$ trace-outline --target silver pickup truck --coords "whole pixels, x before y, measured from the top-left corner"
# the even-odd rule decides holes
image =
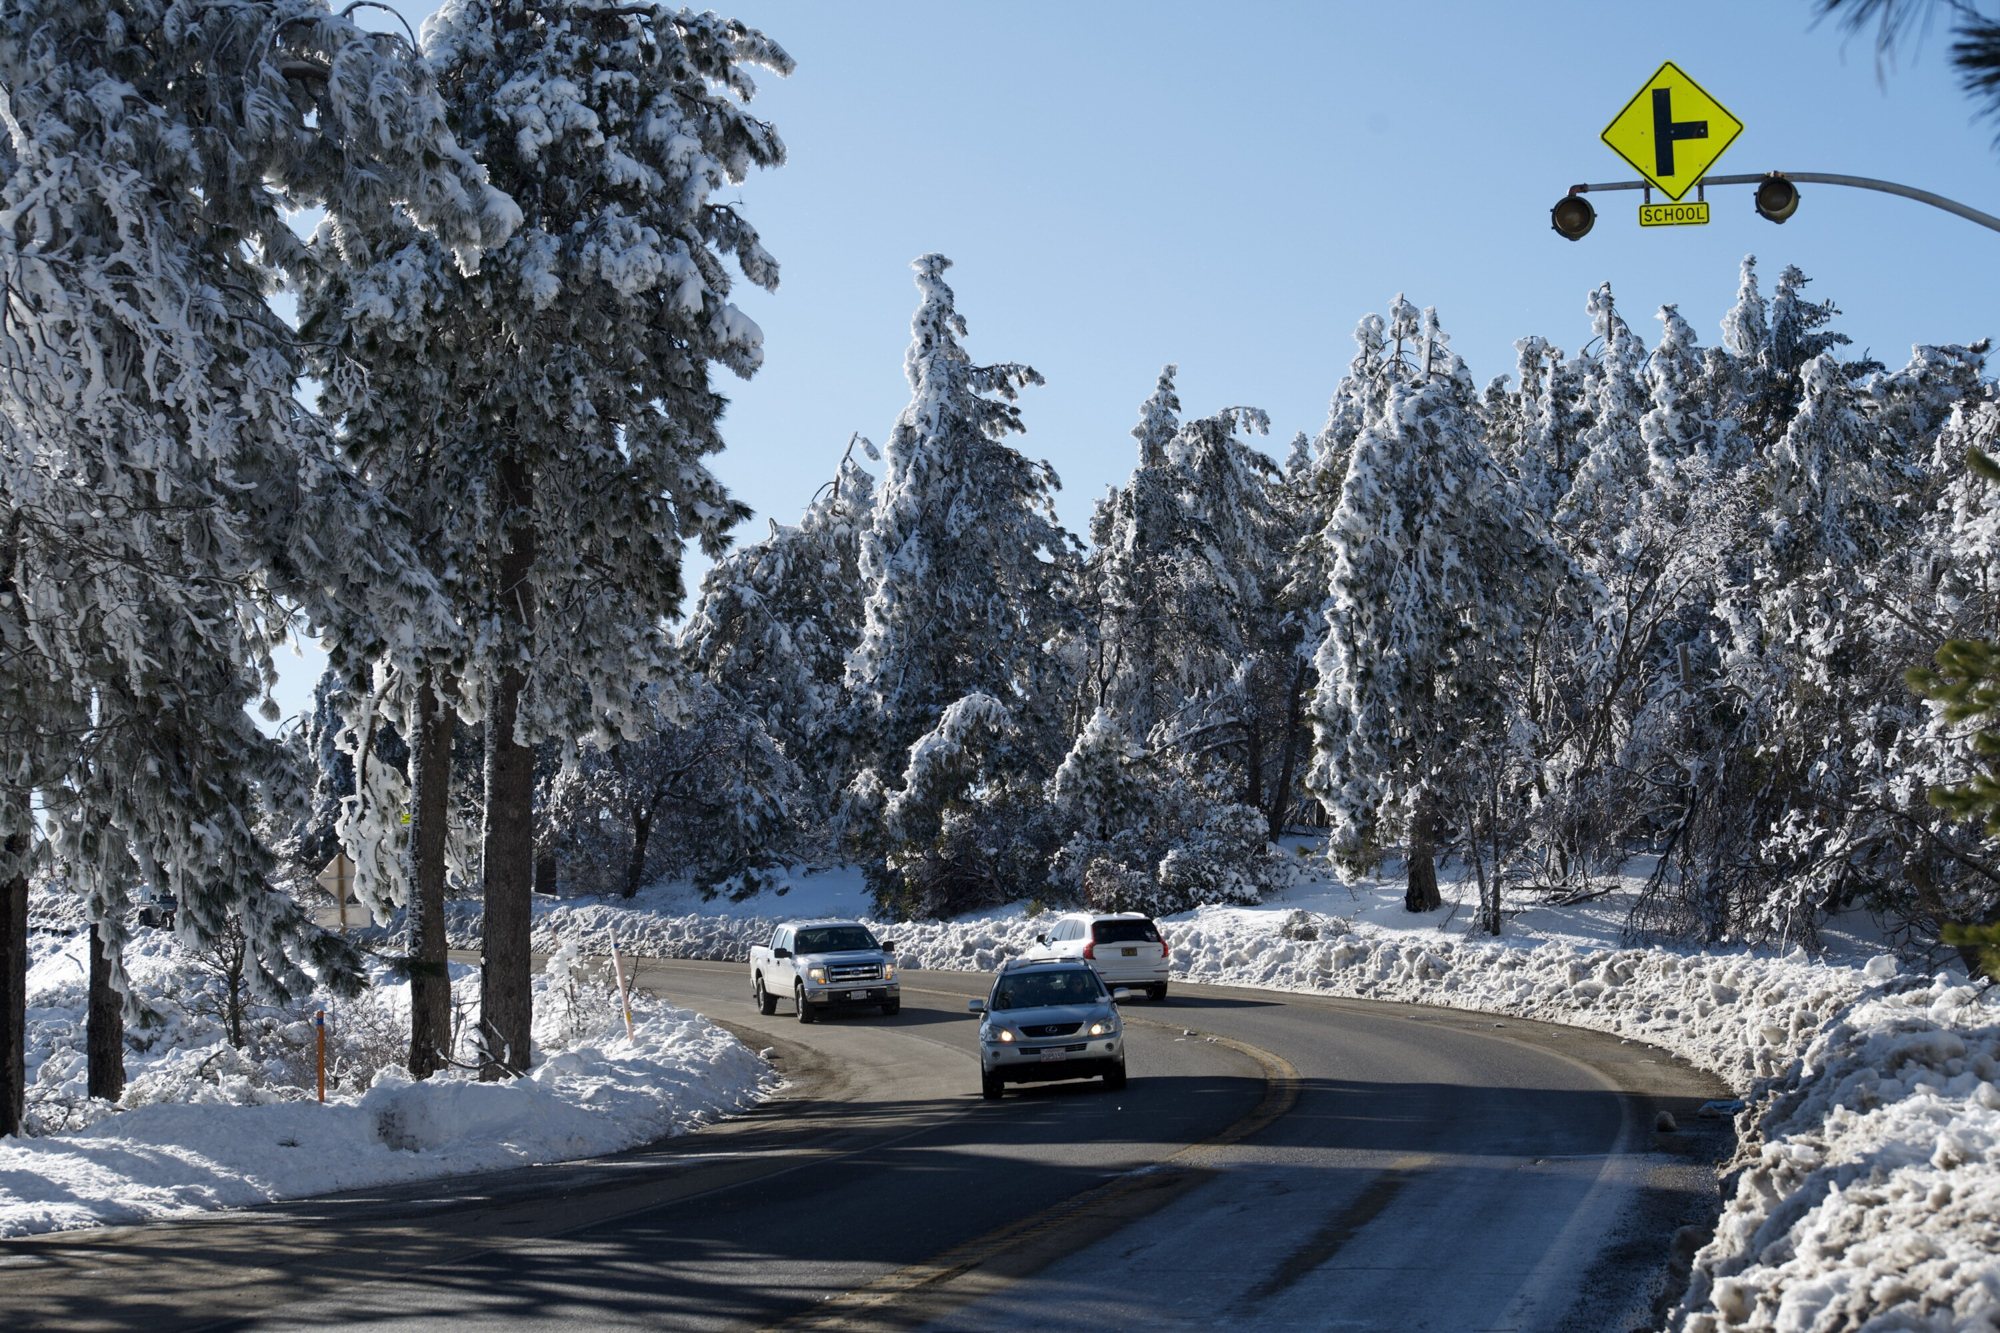
[[[893,941],[879,941],[867,927],[855,921],[810,921],[777,926],[769,944],[751,947],[752,994],[761,1014],[772,1015],[781,996],[791,997],[800,1022],[811,1023],[823,1012],[873,1006],[890,1016],[900,1010],[900,988],[896,978]]]

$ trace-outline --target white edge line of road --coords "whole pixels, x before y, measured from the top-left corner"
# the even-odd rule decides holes
[[[1609,1213],[1615,1203],[1631,1192],[1644,1167],[1638,1148],[1638,1125],[1634,1110],[1635,1094],[1619,1087],[1604,1073],[1562,1052],[1548,1052],[1586,1072],[1618,1098],[1621,1116],[1619,1133],[1580,1204],[1572,1212],[1569,1220],[1508,1304],[1493,1328],[1496,1333],[1527,1328],[1531,1319],[1563,1312],[1546,1308],[1554,1288],[1573,1287],[1578,1271],[1574,1262],[1575,1247],[1584,1235],[1611,1236]]]

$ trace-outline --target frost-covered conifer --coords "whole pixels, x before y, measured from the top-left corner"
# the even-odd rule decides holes
[[[688,876],[704,894],[746,895],[765,885],[764,872],[793,854],[804,819],[804,777],[756,719],[704,681],[695,684],[680,718],[656,711],[647,730],[604,751],[589,751],[548,778],[539,804],[544,846],[554,850],[559,883],[568,888],[633,896],[645,883],[666,876]]]
[[[1693,331],[1672,304],[1661,307],[1662,339],[1646,362],[1644,376],[1649,392],[1650,407],[1640,421],[1640,433],[1648,452],[1652,482],[1659,486],[1674,486],[1684,462],[1696,454],[1713,461],[1718,452],[1718,424],[1715,419],[1715,402],[1706,380],[1706,369]]]
[[[183,931],[207,939],[238,914],[249,937],[252,981],[268,996],[304,985],[297,959],[337,971],[342,959],[287,901],[265,892],[270,857],[257,834],[259,789],[285,799],[284,763],[241,710],[275,678],[269,655],[300,610],[340,657],[384,653],[436,618],[431,590],[390,513],[341,466],[317,423],[295,400],[298,346],[264,301],[276,285],[313,265],[284,216],[315,205],[350,223],[399,216],[469,265],[512,226],[514,209],[445,130],[443,110],[401,39],[368,34],[313,0],[192,6],[148,0],[26,0],[0,11],[0,77],[9,145],[0,215],[0,265],[9,275],[4,345],[10,373],[0,387],[0,495],[9,516],[12,631],[34,644],[43,682],[37,707],[0,730],[24,743],[7,762],[17,814],[28,786],[45,792],[59,847],[103,931],[117,985],[123,872],[131,857],[154,885],[179,895]]]
[[[1170,647],[1182,628],[1172,615],[1180,541],[1185,529],[1181,493],[1167,449],[1179,430],[1180,404],[1173,385],[1177,366],[1164,367],[1153,392],[1141,406],[1139,423],[1130,432],[1139,444],[1139,463],[1123,488],[1113,488],[1095,508],[1090,532],[1095,549],[1086,569],[1100,617],[1094,642],[1091,700],[1092,707],[1114,706],[1142,730],[1150,728],[1186,689],[1173,675],[1176,655]]]
[[[1586,366],[1584,393],[1591,417],[1578,442],[1581,453],[1571,485],[1557,512],[1558,525],[1577,534],[1577,539],[1589,547],[1608,543],[1628,520],[1649,477],[1649,461],[1641,426],[1648,404],[1644,373],[1646,349],[1617,311],[1609,283],[1592,292],[1586,304],[1600,351]]]
[[[1181,425],[1175,420],[1174,367],[1166,367],[1132,434],[1139,442],[1139,461],[1125,488],[1115,489],[1099,504],[1091,529],[1097,548],[1087,566],[1100,610],[1096,704],[1116,708],[1125,724],[1143,735],[1223,685],[1253,650],[1282,545],[1268,490],[1278,474],[1268,458],[1235,439],[1237,430],[1266,431],[1269,420],[1257,409],[1234,408]]]
[[[1525,617],[1550,578],[1554,561],[1543,534],[1480,438],[1471,382],[1428,311],[1411,350],[1414,364],[1358,439],[1327,539],[1333,566],[1313,716],[1318,750],[1308,782],[1329,811],[1337,850],[1351,863],[1378,855],[1388,818],[1400,811],[1407,829],[1411,909],[1438,905],[1432,854],[1439,804],[1465,776],[1457,770],[1460,750],[1497,723],[1506,706],[1501,679],[1518,647]]]
[[[881,860],[868,871],[879,909],[903,916],[935,917],[1005,902],[1038,891],[1046,882],[1048,864],[1058,838],[1037,773],[1048,766],[1037,750],[1047,739],[1021,727],[1017,714],[991,695],[976,690],[942,709],[935,726],[910,744],[894,789],[881,781],[875,768],[863,769],[847,789],[851,841]]]
[[[681,610],[684,542],[719,557],[730,525],[745,515],[701,461],[722,446],[716,424],[725,402],[709,381],[713,362],[747,377],[762,361],[762,332],[730,302],[730,257],[750,281],[775,288],[778,269],[743,216],[714,192],[784,158],[775,130],[747,112],[753,66],[788,72],[792,60],[762,34],[718,15],[601,0],[453,0],[425,23],[424,42],[457,135],[523,206],[523,224],[469,276],[446,262],[440,247],[407,229],[324,226],[314,248],[342,262],[301,301],[305,328],[324,348],[328,401],[357,457],[418,515],[466,636],[445,660],[465,711],[486,721],[487,756],[484,1032],[488,1077],[526,1068],[529,1027],[527,917],[532,858],[533,743],[545,737],[608,744],[644,724],[639,685],[669,682],[674,660],[667,622]]]
[[[1014,401],[1020,388],[1042,378],[1023,365],[974,366],[958,342],[967,330],[943,275],[950,261],[928,254],[914,262],[921,298],[904,367],[914,395],[887,443],[885,469],[860,547],[859,566],[864,594],[864,628],[846,669],[857,799],[888,788],[882,772],[896,773],[918,739],[935,730],[948,708],[976,694],[1007,702],[1017,782],[1032,790],[1059,759],[1065,742],[1055,662],[1047,650],[1072,620],[1063,587],[1071,572],[1073,539],[1056,522],[1051,499],[1059,481],[1048,464],[1032,462],[1004,441],[1022,426]],[[918,824],[891,820],[891,841],[904,842],[894,829]],[[859,800],[850,802],[851,818],[861,819]]]
[[[1054,815],[1070,833],[1049,864],[1051,879],[1099,910],[1136,910],[1163,915],[1210,903],[1252,903],[1288,883],[1292,868],[1281,850],[1268,842],[1263,812],[1215,790],[1196,764],[1169,748],[1148,752],[1108,708],[1092,715],[1049,783],[1047,795]]]
[[[874,479],[849,456],[842,459],[835,478],[819,490],[795,526],[771,522],[769,537],[725,555],[704,578],[695,610],[681,636],[681,649],[726,698],[755,715],[798,764],[809,764],[817,781],[827,781],[831,758],[828,729],[844,704],[843,681],[846,659],[860,639],[862,608],[859,556],[860,532],[874,508]]]

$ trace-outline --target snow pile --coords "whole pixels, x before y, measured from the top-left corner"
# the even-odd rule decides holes
[[[1873,984],[1863,968],[1813,961],[1802,949],[1777,959],[1739,952],[1689,954],[1662,949],[1602,948],[1552,938],[1534,942],[1449,936],[1440,931],[1387,931],[1318,913],[1205,908],[1177,921],[1163,922],[1178,979],[1447,1006],[1565,1023],[1651,1042],[1712,1070],[1740,1089],[1779,1074],[1812,1043],[1824,1024]]]
[[[1685,1305],[1685,1333],[1743,1329],[1809,1333],[1854,1329],[1989,1331],[2000,1326],[2000,1032],[1988,991],[1941,978],[1900,990],[1885,985],[1821,1032],[1754,1119],[1740,1174],[1712,1242],[1699,1253]]]
[[[531,927],[532,948],[548,954],[568,945],[598,956],[607,953],[614,937],[620,950],[644,957],[747,962],[752,945],[767,943],[780,922],[809,919],[815,912],[778,917],[692,912],[668,914],[646,905],[646,894],[631,900],[589,898],[536,901]],[[884,922],[858,915],[879,937],[896,942],[899,964],[909,969],[988,970],[1033,946],[1035,934],[1048,928],[1020,915],[941,922]],[[482,916],[477,902],[450,903],[448,930],[453,948],[478,948]]]
[[[0,1236],[155,1219],[208,1209],[617,1151],[691,1129],[752,1104],[765,1091],[770,1068],[733,1037],[695,1013],[634,996],[634,1030],[628,1038],[615,1000],[573,955],[559,957],[535,982],[537,1062],[522,1080],[482,1084],[464,1067],[415,1083],[396,1061],[407,1026],[407,985],[381,984],[354,1002],[311,1001],[328,1009],[333,1072],[326,1105],[314,1101],[311,1024],[261,1011],[249,1015],[244,1049],[230,1045],[218,1020],[204,1009],[207,986],[171,984],[190,971],[163,936],[142,934],[133,951],[135,979],[157,1022],[128,1041],[128,1086],[117,1107],[85,1097],[83,988],[75,978],[82,941],[37,937],[29,987],[31,1110],[44,1136],[0,1140]],[[461,1034],[472,1029],[476,977],[463,966],[454,969]]]
[[[762,917],[707,914],[663,915],[656,911],[595,898],[555,901],[537,898],[531,925],[531,946],[536,952],[553,953],[566,944],[575,945],[594,955],[607,953],[614,938],[620,950],[644,957],[745,961],[751,944],[767,942],[778,921]],[[482,919],[481,905],[473,900],[448,903],[447,926],[449,940],[453,948],[480,948]]]

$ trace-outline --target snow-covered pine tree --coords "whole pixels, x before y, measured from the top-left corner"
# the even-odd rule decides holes
[[[544,834],[541,844],[556,856],[561,885],[631,897],[648,882],[663,876],[688,876],[703,893],[742,897],[764,886],[767,871],[795,852],[808,811],[804,775],[773,741],[757,718],[734,704],[707,681],[697,681],[678,716],[655,711],[646,730],[603,751],[588,751],[545,779],[539,814]]]
[[[1809,359],[1851,341],[1846,335],[1825,327],[1839,314],[1831,301],[1811,303],[1801,296],[1808,279],[1795,265],[1782,269],[1774,296],[1767,301],[1760,293],[1754,254],[1743,259],[1737,300],[1723,320],[1724,346],[1732,358],[1727,408],[1757,448],[1769,447],[1781,437],[1799,400],[1798,372]]]
[[[1181,655],[1173,650],[1182,628],[1172,615],[1186,524],[1182,509],[1183,494],[1167,449],[1179,431],[1180,404],[1174,388],[1177,366],[1165,366],[1131,433],[1139,445],[1139,462],[1123,488],[1113,487],[1095,507],[1091,527],[1093,550],[1085,568],[1098,618],[1091,654],[1090,708],[1112,707],[1143,735],[1188,691],[1173,669]]]
[[[1649,405],[1644,377],[1646,349],[1617,310],[1609,282],[1590,294],[1586,304],[1599,350],[1584,367],[1584,393],[1591,419],[1579,438],[1580,456],[1569,488],[1557,510],[1556,521],[1572,543],[1587,549],[1608,549],[1619,529],[1628,522],[1649,477],[1649,461],[1640,425]]]
[[[1282,829],[1297,768],[1297,742],[1302,739],[1304,664],[1298,653],[1307,623],[1317,610],[1286,602],[1283,561],[1298,545],[1302,517],[1268,457],[1237,439],[1235,433],[1266,430],[1265,416],[1256,409],[1236,408],[1185,423],[1168,450],[1178,470],[1185,526],[1178,554],[1184,568],[1173,613],[1185,646],[1177,675],[1188,684],[1182,702],[1162,724],[1167,732],[1160,739],[1179,753],[1180,761],[1214,774],[1236,802],[1262,811],[1273,838]]]
[[[845,704],[843,681],[847,657],[859,641],[862,615],[859,551],[860,533],[874,507],[874,479],[851,456],[853,440],[833,479],[818,491],[795,526],[771,522],[769,537],[726,554],[704,577],[696,607],[680,637],[681,653],[730,701],[754,715],[829,799],[833,749],[827,732]]]
[[[1175,718],[1185,706],[1224,684],[1246,656],[1269,595],[1277,524],[1268,490],[1278,474],[1268,458],[1237,441],[1236,430],[1267,431],[1268,419],[1257,409],[1235,408],[1180,425],[1171,364],[1165,368],[1132,433],[1139,443],[1139,462],[1124,488],[1113,488],[1096,509],[1092,524],[1094,551],[1085,568],[1099,611],[1094,705],[1115,708],[1124,724],[1140,735]]]
[[[1355,443],[1338,508],[1325,534],[1333,567],[1313,713],[1317,752],[1308,783],[1330,813],[1335,851],[1347,867],[1379,855],[1386,823],[1400,810],[1407,835],[1410,910],[1427,910],[1438,904],[1433,853],[1439,806],[1467,776],[1457,770],[1459,751],[1499,725],[1508,705],[1505,677],[1518,651],[1523,623],[1552,582],[1557,560],[1536,520],[1485,448],[1474,409],[1476,390],[1428,311],[1408,353],[1413,361]]]
[[[642,684],[673,687],[669,621],[681,611],[683,543],[720,557],[729,526],[745,515],[701,460],[723,446],[716,426],[725,401],[709,382],[714,362],[746,377],[762,362],[762,332],[730,302],[729,257],[750,281],[775,288],[778,268],[745,218],[714,192],[785,156],[776,131],[747,112],[754,66],[788,73],[792,59],[761,33],[716,15],[613,0],[451,0],[424,25],[424,41],[457,134],[525,209],[522,226],[470,276],[455,270],[428,239],[395,229],[322,228],[315,246],[345,263],[301,302],[307,330],[327,348],[328,403],[368,471],[435,525],[434,558],[450,574],[468,646],[453,666],[464,709],[486,721],[484,1077],[521,1072],[529,1055],[528,901],[532,877],[533,743],[546,737],[608,745],[644,723]]]
[[[1293,868],[1285,854],[1268,840],[1265,813],[1218,789],[1217,775],[1170,748],[1147,751],[1108,708],[1094,712],[1046,787],[1051,813],[1068,835],[1048,863],[1050,880],[1098,910],[1167,914],[1213,903],[1255,903],[1289,881]]]
[[[298,961],[314,961],[337,984],[344,960],[289,902],[265,891],[269,856],[256,832],[259,782],[284,790],[283,764],[241,711],[275,676],[269,657],[299,611],[332,637],[335,656],[383,650],[435,616],[429,586],[390,513],[353,481],[294,397],[298,348],[264,301],[276,284],[311,267],[284,215],[311,206],[348,221],[400,214],[466,261],[505,235],[516,214],[444,128],[443,110],[401,39],[366,33],[314,0],[191,7],[150,0],[25,0],[0,11],[0,77],[9,142],[0,219],[0,267],[11,275],[0,420],[0,497],[9,518],[10,640],[34,643],[38,687],[29,713],[0,724],[10,743],[8,808],[20,813],[29,787],[43,791],[60,846],[103,934],[114,985],[121,986],[121,886],[131,857],[156,887],[177,893],[188,938],[208,938],[236,913],[250,936],[254,981],[268,996],[305,985]]]
[[[1067,747],[1058,674],[1046,649],[1073,620],[1064,585],[1072,575],[1074,540],[1055,519],[1051,495],[1060,483],[1048,463],[1031,461],[1004,441],[1023,426],[1015,400],[1021,387],[1042,381],[1030,367],[1012,364],[975,366],[959,344],[967,326],[943,277],[950,261],[934,253],[914,261],[921,298],[904,367],[913,393],[886,446],[885,470],[859,550],[865,621],[846,673],[855,786],[849,804],[857,819],[869,803],[900,809],[881,774],[902,771],[913,744],[938,725],[946,709],[976,693],[1005,701],[1021,789],[1036,789]]]
[[[1899,862],[1913,868],[1934,854],[1940,833],[1922,829],[1930,812],[1907,791],[1901,795],[1897,737],[1921,733],[1924,715],[1914,699],[1896,688],[1898,675],[1927,647],[1918,628],[1939,623],[1935,582],[1950,562],[1949,548],[1927,547],[1924,521],[1957,467],[1939,458],[1930,438],[1906,435],[1901,427],[1941,416],[1939,406],[1974,386],[1963,372],[1974,358],[1922,348],[1901,375],[1866,374],[1823,351],[1799,367],[1785,434],[1764,454],[1768,495],[1753,572],[1739,598],[1727,661],[1745,706],[1760,727],[1756,816],[1757,875],[1731,925],[1733,933],[1788,942],[1811,939],[1821,916],[1862,896],[1888,897],[1880,866]],[[1935,892],[1963,872],[1918,871]],[[1900,401],[1906,408],[1890,415],[1881,406]]]

